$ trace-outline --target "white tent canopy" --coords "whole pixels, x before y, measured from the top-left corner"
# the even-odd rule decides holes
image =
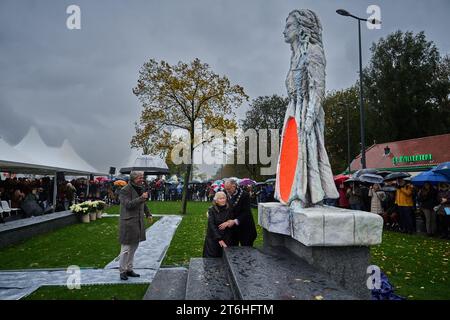
[[[4,162],[25,163],[32,163],[32,159],[18,150],[8,144],[7,142],[0,138],[0,161]]]
[[[76,153],[69,141],[65,139],[59,151],[65,163],[70,164],[71,169],[72,168],[82,168],[86,171],[88,171],[94,173],[99,172],[95,168],[90,165]]]
[[[36,129],[32,126],[26,135],[14,148],[1,139],[0,141],[0,170],[21,173],[46,174],[53,174],[56,172],[63,172],[74,175],[103,174],[99,172],[80,157],[75,151],[67,139],[59,148],[50,147],[44,142]]]

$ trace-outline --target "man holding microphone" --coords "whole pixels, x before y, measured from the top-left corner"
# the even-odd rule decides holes
[[[120,260],[120,266],[119,268],[121,280],[128,280],[128,277],[137,277],[141,276],[133,271],[133,263],[134,255],[140,242],[146,240],[144,218],[144,216],[148,218],[151,223],[152,216],[146,204],[149,197],[148,193],[144,189],[144,172],[140,171],[132,171],[130,174],[130,183],[121,189],[119,194],[120,206],[119,241],[121,245]]]

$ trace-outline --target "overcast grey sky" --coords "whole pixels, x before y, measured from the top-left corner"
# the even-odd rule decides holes
[[[428,40],[434,41],[442,54],[450,52],[449,22],[450,0],[402,0],[376,1],[354,0],[343,1],[321,0],[308,1],[268,0],[166,0],[162,1],[76,0],[0,0],[0,135],[11,144],[18,143],[31,125],[36,126],[46,142],[53,146],[61,144],[64,138],[68,138],[78,153],[99,170],[107,170],[109,166],[121,164],[129,156],[129,142],[134,132],[133,122],[139,118],[140,106],[131,89],[135,85],[140,67],[150,58],[162,59],[172,63],[191,60],[197,57],[209,64],[215,72],[227,75],[232,82],[242,85],[251,99],[261,95],[285,94],[284,79],[289,67],[290,48],[283,41],[282,33],[287,15],[292,9],[307,8],[314,10],[322,21],[324,45],[327,59],[327,90],[347,88],[355,82],[358,68],[357,21],[337,15],[334,11],[341,7],[359,16],[365,16],[368,5],[376,4],[381,8],[382,30],[370,30],[363,28],[363,59],[365,64],[369,57],[369,46],[375,41],[397,30],[418,32],[424,30]],[[81,30],[68,30],[66,9],[71,3],[81,7]],[[238,112],[240,116],[244,114],[247,106],[242,106]]]

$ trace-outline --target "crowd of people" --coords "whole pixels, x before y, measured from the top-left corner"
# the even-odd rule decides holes
[[[337,185],[340,197],[336,202],[330,204],[344,208],[366,211],[381,215],[387,228],[410,234],[416,232],[418,228],[416,224],[418,218],[424,222],[425,230],[423,230],[427,235],[449,239],[450,215],[447,213],[450,209],[450,185],[447,183],[440,183],[435,186],[427,182],[422,186],[416,186],[406,179],[397,179],[393,181],[388,181],[382,186],[379,184],[368,185],[363,183],[354,182],[346,183],[344,182]]]
[[[88,179],[75,179],[70,181],[62,180],[57,182],[57,190],[56,203],[54,203],[54,178],[47,177],[43,177],[38,179],[24,178],[7,178],[4,180],[0,180],[0,200],[5,201],[9,204],[10,208],[16,209],[20,217],[28,217],[67,210],[72,204],[82,202],[88,200],[102,200],[106,201],[110,204],[118,203],[117,196],[118,187],[109,182],[103,182],[95,180],[89,181],[89,190],[88,188]],[[0,217],[3,221],[4,217]]]
[[[182,194],[184,185],[180,182],[166,181],[159,177],[151,181],[143,181],[144,188],[148,191],[150,201],[182,201]],[[211,202],[219,189],[213,185],[213,180],[202,182],[192,182],[188,184],[187,193],[187,201],[194,201]],[[260,184],[241,186],[249,195],[252,206],[257,206],[257,203],[262,202],[270,202],[274,201],[274,183],[260,183]]]
[[[387,181],[384,185],[353,182],[349,183],[342,182],[337,185],[340,196],[336,201],[330,199],[327,204],[355,210],[361,210],[375,213],[383,217],[386,228],[412,234],[417,231],[417,218],[424,223],[424,230],[428,235],[449,239],[450,215],[446,212],[450,211],[450,185],[446,183],[441,183],[435,186],[427,182],[421,187],[415,186],[405,179],[398,179],[393,181]],[[21,178],[9,178],[0,181],[0,200],[8,202],[11,208],[20,209],[20,216],[27,217],[67,210],[74,203],[78,203],[87,200],[102,200],[111,205],[119,204],[119,192],[122,187],[109,180],[95,180],[79,179],[68,181],[58,181],[57,200],[54,204],[53,197],[54,180],[50,176],[37,179]],[[183,183],[168,182],[159,177],[151,181],[144,181],[143,188],[148,192],[150,201],[182,201]],[[256,207],[259,202],[269,202],[274,201],[274,185],[270,183],[243,186],[239,186],[248,194],[251,207]],[[191,201],[199,201],[212,202],[217,192],[223,190],[214,187],[211,181],[202,183],[188,183],[187,199]]]
[[[0,200],[7,201],[10,207],[16,209],[19,217],[28,217],[67,210],[72,204],[90,200],[102,200],[111,205],[119,204],[119,192],[123,185],[115,184],[115,180],[103,179],[88,180],[84,178],[75,179],[68,181],[58,179],[56,203],[54,203],[54,177],[30,178],[19,178],[15,177],[0,180]],[[148,192],[150,201],[182,201],[183,183],[167,181],[158,176],[157,178],[149,181],[145,180],[142,187]],[[187,190],[187,200],[208,202],[212,201],[218,189],[213,186],[211,181],[189,183]],[[274,184],[259,184],[255,185],[242,186],[249,195],[251,206],[256,207],[258,202],[273,202]]]

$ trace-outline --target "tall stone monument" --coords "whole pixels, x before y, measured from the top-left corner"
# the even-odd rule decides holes
[[[280,155],[278,160],[275,196],[280,202],[259,204],[259,223],[263,228],[265,249],[283,246],[318,269],[327,274],[358,297],[365,299],[371,296],[366,284],[368,276],[367,269],[370,264],[370,255],[369,246],[381,243],[383,221],[380,216],[366,212],[342,209],[323,205],[323,199],[334,199],[339,197],[334,181],[327,153],[324,144],[324,113],[322,105],[325,93],[325,56],[322,41],[322,27],[317,15],[311,10],[304,9],[291,11],[286,20],[284,35],[285,41],[290,44],[292,53],[286,84],[289,101],[284,122]]]

